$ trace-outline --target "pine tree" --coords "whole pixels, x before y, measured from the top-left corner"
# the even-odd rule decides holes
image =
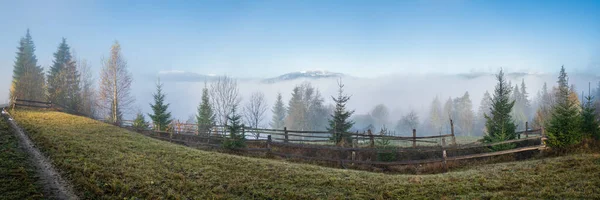
[[[486,143],[491,143],[514,139],[516,138],[515,130],[516,128],[510,113],[516,101],[510,100],[511,86],[507,84],[503,71],[501,70],[496,76],[498,82],[496,86],[492,100],[492,106],[490,111],[490,115],[485,114],[486,122],[486,128],[489,134],[483,137]],[[501,150],[513,148],[515,144],[507,144],[505,145],[497,145],[491,148],[497,150]]]
[[[64,105],[66,101],[67,92],[66,83],[66,74],[64,70],[68,64],[74,64],[72,60],[72,56],[70,52],[70,48],[66,42],[64,37],[59,45],[57,50],[54,55],[53,65],[50,67],[47,78],[48,84],[48,100],[52,102],[57,104]]]
[[[164,131],[167,130],[168,126],[171,122],[172,121],[171,117],[171,113],[166,111],[168,110],[169,104],[165,104],[164,99],[165,101],[165,95],[162,91],[162,86],[164,86],[160,83],[159,79],[156,85],[157,91],[157,92],[153,95],[155,103],[154,105],[150,104],[154,114],[148,114],[152,120],[156,130],[160,131]]]
[[[28,28],[25,37],[21,38],[19,44],[16,59],[14,63],[13,78],[10,90],[10,98],[12,102],[16,99],[36,100],[41,101],[45,100],[45,79],[42,67],[37,65],[37,59],[35,55],[35,46]]]
[[[196,116],[197,120],[198,132],[200,134],[209,134],[210,132],[211,127],[215,124],[215,116],[212,109],[209,96],[208,89],[205,83],[205,86],[202,91],[202,99],[201,103],[198,108],[198,113]]]
[[[531,103],[529,99],[529,93],[527,92],[527,88],[525,84],[524,79],[522,79],[521,88],[521,105],[523,109],[524,114],[527,120],[531,119]]]
[[[583,104],[582,111],[582,129],[583,133],[596,139],[600,139],[600,130],[599,128],[600,124],[597,119],[595,115],[596,109],[596,107],[594,103],[594,96],[592,96],[591,91],[591,84],[589,89],[588,94],[585,98],[586,102]]]
[[[136,117],[133,122],[132,127],[136,130],[147,130],[149,125],[149,124],[145,119],[144,115],[141,113],[137,113]]]
[[[287,114],[285,121],[285,125],[288,129],[293,130],[302,130],[306,127],[302,126],[305,124],[305,116],[306,111],[302,101],[304,93],[302,86],[296,86],[293,90],[291,99],[289,100]]]
[[[63,106],[69,112],[76,113],[80,110],[82,106],[80,82],[80,78],[81,76],[77,68],[76,62],[71,55],[70,49],[64,37],[57,50],[54,54],[54,59],[53,64],[50,68],[47,80],[48,80],[48,100],[56,104]]]
[[[462,97],[454,99],[453,104],[453,114],[452,114],[454,121],[460,130],[459,133],[463,135],[471,135],[473,129],[473,125],[474,115],[472,109],[472,101],[470,100],[470,96],[468,92],[466,92]]]
[[[536,98],[537,100],[538,108],[535,114],[533,122],[533,127],[540,128],[546,126],[550,118],[551,114],[552,107],[554,106],[554,98],[552,94],[548,90],[547,85],[545,82],[542,88],[542,89],[538,94]]]
[[[519,86],[515,84],[513,91],[513,95],[511,96],[511,100],[515,102],[515,104],[511,112],[511,116],[518,125],[523,124],[527,121],[524,110],[525,108],[525,103],[523,98],[523,94],[520,90]]]
[[[231,114],[232,115],[228,116],[228,120],[227,129],[229,133],[229,138],[224,139],[222,144],[224,148],[233,150],[246,147],[245,140],[245,136],[243,130],[243,124],[241,124],[241,116],[236,113],[237,106],[235,104],[232,109]]]
[[[313,98],[309,101],[308,113],[308,122],[309,128],[310,130],[321,131],[325,131],[327,127],[328,115],[329,117],[328,112],[325,106],[324,105],[324,100],[319,90],[317,89],[315,94]]]
[[[558,82],[558,87],[555,93],[556,103],[552,110],[552,116],[547,127],[548,137],[548,145],[554,147],[561,149],[570,146],[579,142],[582,136],[581,131],[581,116],[575,101],[569,97],[572,96],[572,92],[568,84],[568,77],[563,66],[561,69]]]
[[[343,141],[343,143],[347,143],[351,141],[351,136],[346,134],[350,130],[355,123],[349,119],[354,112],[355,111],[347,111],[346,106],[347,101],[350,99],[350,96],[345,95],[343,92],[343,88],[344,86],[341,81],[338,81],[339,90],[338,91],[338,97],[336,98],[332,96],[333,101],[336,103],[334,114],[330,117],[332,117],[329,121],[329,127],[327,130],[333,133],[332,136],[332,140],[337,144]]]
[[[286,110],[283,102],[281,93],[278,93],[276,102],[272,109],[273,115],[270,125],[272,129],[283,129],[285,125]]]
[[[492,98],[489,92],[487,91],[486,91],[480,103],[480,104],[477,115],[476,126],[476,132],[480,132],[485,133],[482,135],[487,135],[488,133],[485,127],[485,115],[490,115],[491,108],[492,104]]]

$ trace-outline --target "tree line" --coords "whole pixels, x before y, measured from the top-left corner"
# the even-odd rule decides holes
[[[351,131],[385,129],[388,124],[400,134],[408,133],[420,126],[427,132],[442,134],[453,120],[457,134],[466,136],[483,135],[486,142],[492,142],[512,139],[516,137],[516,128],[530,121],[533,128],[545,127],[548,133],[550,146],[564,147],[579,143],[585,137],[598,137],[599,100],[594,97],[600,96],[600,82],[594,92],[589,85],[588,94],[579,98],[574,85],[569,85],[565,68],[561,67],[557,84],[550,89],[546,83],[536,95],[535,101],[531,101],[524,80],[514,85],[507,81],[502,69],[496,76],[498,82],[492,94],[485,92],[477,112],[473,112],[471,99],[468,91],[459,97],[447,99],[443,105],[438,97],[434,98],[430,105],[428,118],[422,119],[413,109],[395,121],[389,119],[390,112],[384,104],[376,105],[368,115],[356,115],[345,106],[350,97],[343,93],[343,83],[339,82],[339,92],[337,97],[331,96],[336,105],[325,105],[325,100],[318,89],[306,82],[293,88],[290,98],[286,105],[280,93],[276,96],[276,100],[270,110],[273,114],[268,126],[275,129],[285,128],[296,130],[325,130],[337,133],[331,138],[338,142],[343,140],[343,136],[339,134]],[[99,80],[95,81],[91,72],[91,66],[87,60],[78,58],[67,43],[67,38],[62,39],[53,55],[53,60],[47,71],[37,63],[34,41],[28,29],[25,36],[20,39],[17,48],[10,91],[10,98],[12,102],[17,99],[49,101],[69,112],[107,120],[118,125],[122,122],[124,113],[130,112],[135,101],[131,93],[132,76],[128,69],[127,62],[117,41],[111,46],[108,57],[102,59]],[[257,91],[251,94],[246,104],[240,106],[241,98],[236,80],[226,76],[222,76],[209,83],[205,83],[196,116],[192,119],[200,133],[208,134],[215,125],[236,125],[243,124],[254,128],[265,127],[265,115],[269,108],[264,93]],[[153,95],[154,103],[149,105],[153,112],[148,114],[155,130],[168,130],[172,121],[162,83],[158,80],[156,86],[156,91]],[[140,127],[149,127],[144,114],[138,112],[134,125]],[[259,133],[254,133],[256,138],[260,138]]]
[[[20,39],[17,49],[13,72],[13,77],[9,93],[11,103],[18,99],[48,101],[68,112],[93,117],[103,116],[113,123],[119,123],[122,119],[123,112],[128,111],[134,102],[134,98],[130,95],[132,79],[127,69],[127,63],[121,53],[120,45],[116,40],[110,50],[110,56],[103,60],[97,89],[96,89],[90,65],[87,60],[77,58],[72,51],[65,37],[61,40],[53,57],[52,64],[46,73],[43,67],[37,64],[33,39],[29,30],[27,30],[25,36]]]

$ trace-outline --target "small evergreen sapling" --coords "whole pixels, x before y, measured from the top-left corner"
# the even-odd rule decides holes
[[[227,129],[229,132],[229,137],[224,139],[222,144],[223,148],[233,150],[246,147],[244,131],[243,126],[243,124],[241,124],[241,116],[236,112],[237,106],[234,105],[231,113],[228,117],[228,124],[226,125]]]
[[[133,122],[132,127],[135,128],[133,129],[138,131],[143,130],[147,130],[149,126],[149,124],[145,119],[144,115],[142,113],[138,113],[136,116],[135,120]]]

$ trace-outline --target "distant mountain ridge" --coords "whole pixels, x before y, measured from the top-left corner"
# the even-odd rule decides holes
[[[323,70],[312,70],[308,71],[303,71],[287,73],[273,78],[264,79],[262,82],[267,83],[274,83],[282,81],[286,81],[298,79],[303,78],[312,79],[331,78],[335,78],[344,77],[345,75],[341,73],[331,72]]]

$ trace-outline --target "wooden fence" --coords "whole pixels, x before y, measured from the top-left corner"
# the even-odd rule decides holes
[[[333,162],[344,168],[347,164],[354,165],[387,166],[442,163],[445,168],[447,162],[496,156],[536,150],[541,150],[545,148],[544,142],[545,138],[543,129],[517,131],[518,135],[527,135],[523,138],[493,143],[469,144],[462,145],[452,144],[446,144],[445,138],[442,138],[441,143],[435,146],[423,146],[384,148],[370,145],[363,147],[353,145],[351,147],[315,144],[294,143],[292,139],[274,139],[271,134],[267,135],[266,139],[247,139],[249,148],[237,149],[243,152],[260,152],[266,155],[289,159],[313,161]],[[220,143],[228,135],[217,134],[204,136],[198,135],[175,134],[171,132],[161,132],[145,130],[141,132],[150,137],[196,148],[221,149]],[[352,134],[353,136],[379,139],[387,137],[395,139],[415,141],[415,137],[381,136],[376,135]],[[514,148],[500,151],[491,151],[489,147],[514,143]],[[378,159],[377,155],[386,153],[396,154],[397,159],[383,161]],[[288,137],[293,136],[304,136],[307,132],[313,135],[314,131],[292,131],[284,129],[288,133]],[[271,129],[260,129],[265,133],[277,133],[281,130]],[[416,138],[422,139],[435,138],[434,136],[425,136]],[[324,134],[328,132],[315,132]],[[322,136],[314,136],[320,138]]]
[[[275,156],[283,158],[331,162],[336,163],[343,167],[347,164],[356,165],[386,166],[434,163],[441,163],[446,167],[447,161],[454,161],[495,156],[544,149],[545,145],[544,129],[530,130],[526,122],[525,130],[517,132],[517,139],[493,143],[473,144],[457,144],[454,133],[454,122],[450,120],[450,134],[427,136],[417,136],[416,130],[412,130],[412,137],[398,136],[391,136],[383,134],[374,134],[369,130],[362,133],[341,133],[342,137],[352,138],[351,144],[334,144],[332,140],[334,133],[326,131],[314,131],[279,129],[267,129],[243,127],[242,132],[246,139],[249,148],[239,149],[237,151],[263,153],[269,156]],[[206,132],[198,132],[196,124],[187,124],[177,121],[171,124],[168,132],[152,131],[147,127],[137,131],[150,137],[196,148],[206,148],[217,149],[221,148],[221,141],[227,138],[229,134],[226,128],[222,126],[215,126]],[[52,108],[56,106],[64,108],[63,106],[47,102],[17,99],[12,106],[17,107]],[[393,141],[405,141],[413,144],[409,147],[379,147],[375,142],[384,140]],[[514,148],[500,151],[491,151],[489,147],[514,143]],[[125,128],[133,129],[131,120],[123,120],[120,125]],[[380,155],[393,155],[393,159],[381,160]],[[426,143],[430,146],[416,145],[419,143]],[[451,140],[448,145],[446,141],[447,137]]]

